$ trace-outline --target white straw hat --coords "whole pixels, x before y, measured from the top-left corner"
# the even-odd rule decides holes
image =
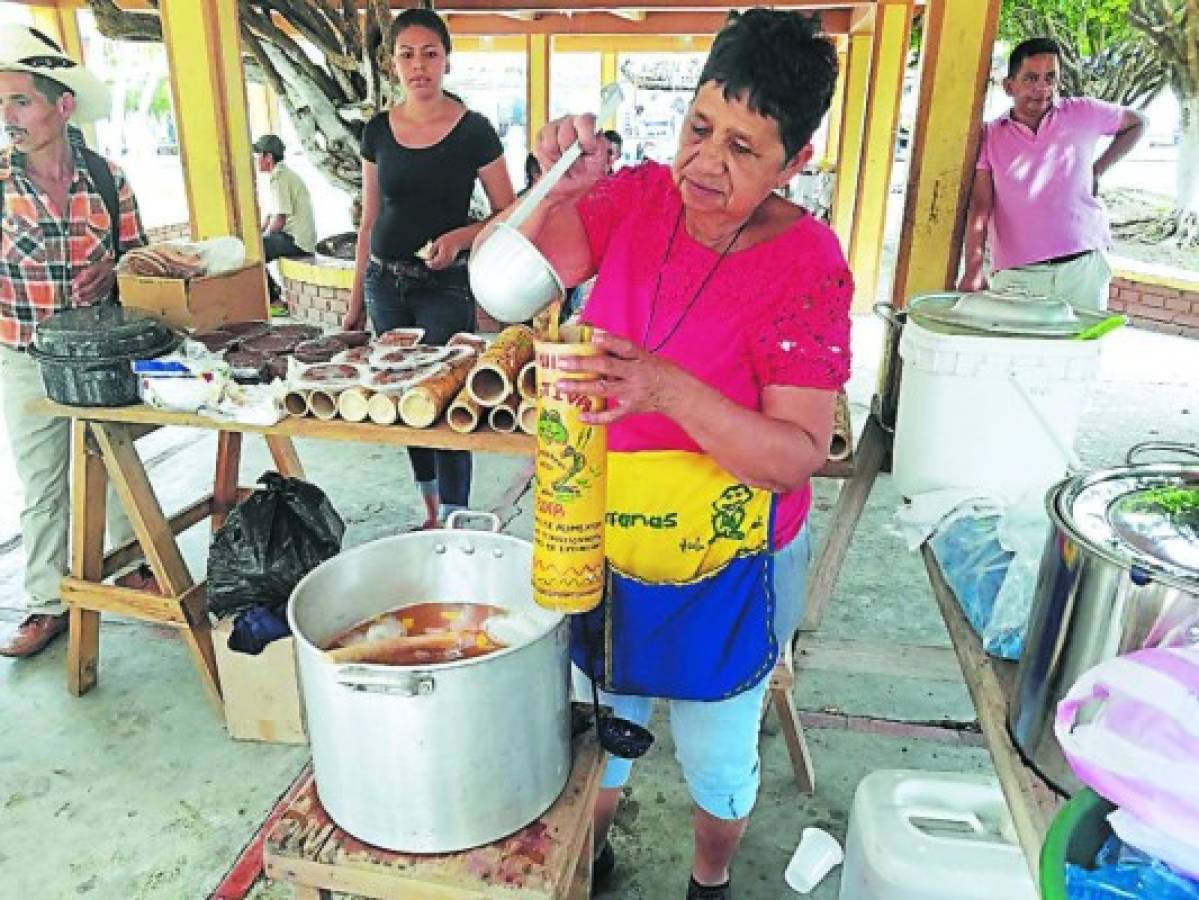
[[[63,53],[55,42],[39,30],[25,25],[8,24],[0,26],[0,71],[24,72],[45,77],[60,83],[74,95],[75,101],[74,121],[84,123],[107,117],[110,106],[110,94],[106,85],[90,71]]]

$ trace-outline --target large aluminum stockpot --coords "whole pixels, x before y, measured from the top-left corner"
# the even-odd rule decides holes
[[[378,540],[340,554],[311,571],[295,588],[287,612],[296,641],[298,665],[317,789],[325,809],[341,828],[363,841],[386,849],[423,853],[453,852],[492,842],[536,820],[563,790],[571,767],[566,619],[533,604],[531,586],[531,548],[529,542],[496,533],[448,529],[414,533]],[[485,656],[419,667],[332,663],[322,651],[340,632],[383,611],[424,602],[485,603],[518,612],[527,626],[528,639]]]
[[[1083,673],[1102,661],[1142,648],[1199,643],[1199,528],[1194,517],[1199,511],[1199,466],[1175,464],[1131,465],[1069,477],[1049,490],[1045,504],[1053,526],[1041,562],[1025,647],[1018,667],[1016,692],[1008,720],[1016,744],[1049,783],[1070,794],[1082,786],[1066,763],[1053,731],[1056,706]],[[1166,448],[1194,452],[1178,445],[1145,444],[1129,453],[1130,464],[1140,450]]]

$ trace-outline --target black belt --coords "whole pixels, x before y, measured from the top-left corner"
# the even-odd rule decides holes
[[[1084,250],[1076,252],[1042,260],[1038,264],[1044,264],[1053,265],[1065,263],[1075,260],[1094,252],[1093,250]]]
[[[434,270],[429,268],[424,261],[416,258],[397,260],[389,260],[379,257],[372,253],[369,257],[370,261],[384,270],[396,275],[418,280],[427,280],[460,268],[465,268],[467,261],[466,255],[460,256],[444,269]]]

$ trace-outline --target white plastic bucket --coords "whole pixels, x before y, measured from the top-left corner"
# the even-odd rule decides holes
[[[1062,448],[1071,447],[1081,418],[1086,387],[1098,370],[1100,342],[1063,339],[1037,339],[941,334],[907,321],[899,345],[903,366],[893,454],[893,475],[899,491],[905,498],[944,488],[979,488],[1013,502],[1031,491],[1042,493],[1066,473],[1067,460]],[[1016,378],[1045,421],[1054,426],[1059,442],[1053,440],[1012,381]]]
[[[1038,896],[997,780],[989,776],[897,770],[872,772],[859,783],[852,805],[839,900],[1035,900]]]

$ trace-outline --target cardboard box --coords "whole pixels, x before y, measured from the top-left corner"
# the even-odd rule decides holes
[[[186,280],[149,277],[120,272],[118,279],[121,302],[124,306],[142,309],[158,317],[168,324],[179,328],[212,329],[228,322],[266,321],[269,315],[264,266],[261,262],[254,262],[223,274]]]
[[[212,632],[217,665],[223,695],[227,730],[233,739],[296,744],[307,743],[296,667],[294,638],[290,637],[271,642],[257,657],[229,650],[227,644],[232,628],[232,616],[218,621]]]

